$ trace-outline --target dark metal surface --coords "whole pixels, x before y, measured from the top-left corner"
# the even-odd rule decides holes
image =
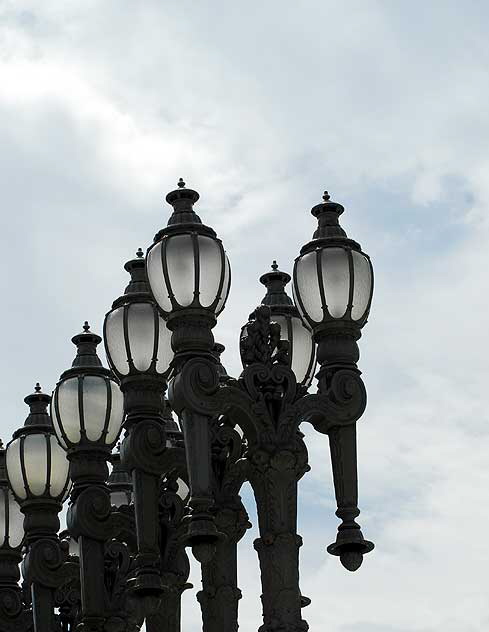
[[[227,259],[214,230],[204,225],[192,207],[200,195],[181,182],[166,198],[174,209],[167,226],[157,233],[152,249],[161,243],[162,271],[170,291],[171,313],[160,310],[149,288],[142,251],[124,267],[132,277],[123,295],[115,300],[104,324],[115,309],[123,310],[123,338],[127,356],[127,373],[118,372],[105,339],[110,371],[102,366],[95,349],[102,339],[86,327],[74,340],[78,352],[71,368],[62,374],[61,383],[76,376],[83,393],[83,380],[90,375],[100,376],[108,383],[116,378],[124,397],[124,418],[120,452],[112,453],[113,443],[89,441],[84,433],[83,404],[79,408],[82,430],[79,443],[70,440],[63,428],[57,389],[52,406],[69,462],[72,484],[66,532],[58,535],[62,495],[51,499],[48,488],[42,497],[18,498],[25,520],[25,548],[0,545],[0,632],[138,632],[144,620],[147,632],[181,632],[181,596],[187,588],[190,566],[186,548],[190,547],[202,570],[202,588],[198,593],[204,632],[238,632],[238,543],[251,525],[240,495],[244,481],[251,483],[257,508],[259,536],[254,543],[260,569],[263,617],[260,632],[305,632],[309,628],[302,611],[311,601],[300,591],[299,554],[302,541],[297,531],[297,498],[299,482],[309,469],[308,454],[300,424],[309,423],[329,440],[339,525],[336,540],[326,549],[350,571],[356,571],[374,544],[364,539],[358,521],[356,425],[366,407],[366,392],[358,366],[358,341],[369,312],[372,290],[364,316],[356,322],[352,318],[352,251],[361,252],[358,244],[347,237],[338,220],[344,208],[326,195],[311,211],[319,223],[312,240],[303,247],[300,257],[329,248],[342,248],[349,254],[350,278],[348,308],[342,318],[331,317],[322,288],[323,317],[319,323],[307,315],[299,297],[297,306],[284,290],[291,277],[275,265],[259,279],[268,290],[262,302],[250,315],[240,334],[240,349],[243,371],[237,379],[228,375],[220,359],[224,347],[214,341],[213,333]],[[182,307],[173,296],[164,250],[166,242],[176,235],[192,236],[195,279],[192,303]],[[153,357],[146,371],[138,370],[132,359],[128,312],[132,305],[146,303],[154,315]],[[215,300],[205,309],[199,300],[199,235],[216,241],[223,265]],[[313,342],[308,371],[299,384],[292,370],[292,352],[295,342],[291,321],[301,316],[306,319]],[[38,390],[25,399],[31,410],[25,425],[14,434],[17,439],[39,431],[51,436],[54,431],[47,407],[51,398]],[[157,372],[160,315],[172,333],[173,358],[164,373]],[[8,489],[4,451],[0,446],[0,489]],[[317,393],[308,394],[317,352]],[[18,563],[23,559],[23,585],[19,583]],[[286,323],[286,336],[274,318]],[[120,502],[112,503],[110,494],[119,494]]]

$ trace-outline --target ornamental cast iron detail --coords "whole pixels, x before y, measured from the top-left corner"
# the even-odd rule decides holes
[[[303,539],[297,532],[298,483],[310,468],[303,426],[307,422],[319,433],[328,437],[339,523],[335,541],[326,548],[350,571],[356,571],[375,545],[364,539],[359,523],[356,424],[366,408],[366,391],[358,365],[358,341],[369,314],[373,290],[372,265],[358,243],[348,238],[338,221],[344,206],[332,201],[327,191],[311,212],[319,222],[312,239],[299,252],[292,276],[280,270],[276,261],[260,279],[267,293],[240,330],[239,347],[242,369],[238,377],[229,376],[221,360],[225,348],[214,340],[213,329],[230,293],[231,269],[222,242],[192,209],[200,196],[180,179],[177,189],[166,196],[174,211],[145,256],[141,248],[124,266],[131,278],[123,294],[115,300],[104,321],[104,343],[110,369],[104,367],[96,351],[103,338],[92,332],[88,323],[72,340],[78,350],[71,367],[63,372],[51,398],[38,386],[25,399],[30,413],[5,450],[0,442],[0,632],[139,632],[144,622],[147,632],[181,632],[182,594],[191,587],[189,549],[200,565],[202,586],[197,594],[204,632],[237,632],[240,591],[238,584],[238,545],[251,525],[241,495],[244,482],[250,483],[256,504],[259,536],[254,542],[260,574],[263,621],[258,632],[306,632],[309,627],[302,613],[311,600],[300,592],[299,554]],[[68,499],[67,530],[60,532],[59,513]],[[317,392],[308,393],[317,365]],[[294,299],[284,289],[293,277]]]

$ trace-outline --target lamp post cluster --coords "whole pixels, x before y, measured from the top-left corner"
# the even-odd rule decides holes
[[[51,397],[38,386],[25,399],[30,414],[5,449],[0,447],[0,632],[137,632],[145,620],[147,632],[178,632],[181,628],[181,595],[189,586],[189,548],[202,568],[202,589],[198,594],[205,632],[232,632],[238,630],[237,546],[250,524],[239,491],[246,480],[252,485],[257,507],[259,536],[254,543],[261,571],[263,622],[259,632],[301,632],[309,629],[301,610],[310,603],[299,588],[299,551],[302,541],[297,532],[297,496],[299,479],[309,470],[307,450],[299,425],[308,422],[329,439],[339,525],[336,541],[327,548],[348,570],[355,571],[374,544],[365,540],[358,524],[356,425],[366,406],[366,392],[358,368],[358,341],[369,312],[373,289],[372,266],[358,244],[347,237],[338,220],[344,208],[326,195],[312,210],[319,226],[294,263],[292,300],[285,288],[292,278],[274,264],[260,279],[267,293],[241,330],[239,345],[243,371],[237,379],[228,375],[219,358],[224,348],[214,340],[213,329],[228,297],[231,280],[230,262],[214,230],[203,224],[193,207],[200,195],[180,180],[177,188],[165,197],[174,210],[166,227],[157,233],[145,257],[141,250],[125,266],[131,281],[104,318],[103,339],[110,369],[103,366],[96,350],[102,340],[87,324],[72,339],[77,351],[72,366],[62,373]],[[59,513],[67,502],[67,529],[60,532]],[[317,394],[307,393],[316,372]]]

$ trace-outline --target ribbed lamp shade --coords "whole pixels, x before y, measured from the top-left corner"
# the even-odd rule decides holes
[[[295,261],[293,280],[293,293],[295,303],[303,319],[313,329],[322,324],[338,321],[349,321],[357,327],[362,327],[367,320],[373,293],[373,269],[369,258],[355,241],[347,238],[338,221],[338,217],[344,210],[340,204],[330,201],[329,195],[325,192],[324,203],[315,206],[311,212],[319,219],[319,226],[312,241],[302,248],[300,256]]]
[[[221,242],[211,228],[204,226],[193,210],[193,205],[199,198],[199,194],[195,191],[185,188],[185,183],[180,180],[178,189],[169,193],[166,198],[174,210],[167,227],[156,235],[155,242],[147,252],[147,275],[152,294],[164,314],[168,315],[182,309],[192,308],[204,309],[217,315],[223,310],[229,292],[231,275],[229,262]]]
[[[0,487],[0,548],[18,548],[22,543],[24,534],[23,527],[24,516],[20,510],[20,506],[9,489],[4,487]]]
[[[321,247],[296,259],[294,291],[295,302],[303,318],[313,327],[328,320],[341,319],[349,319],[358,323],[364,323],[370,304],[373,286],[372,266],[368,257],[362,253],[346,247]]]
[[[104,326],[104,342],[110,366],[116,375],[120,378],[130,375],[145,373],[164,375],[168,372],[174,354],[171,347],[171,334],[159,312],[158,308],[151,295],[146,281],[145,264],[142,250],[138,249],[136,258],[126,263],[125,268],[131,275],[131,280],[123,295],[113,302],[112,310],[106,315]]]
[[[40,388],[37,384],[36,392],[26,397],[25,401],[30,407],[31,412],[27,418],[24,426],[14,434],[13,440],[8,444],[6,452],[6,466],[8,478],[13,492],[19,501],[34,498],[48,498],[63,501],[69,492],[69,464],[64,451],[57,442],[47,408],[51,399],[49,395],[42,393]]]
[[[66,449],[83,444],[97,444],[103,447],[110,447],[114,445],[119,435],[123,418],[123,397],[118,385],[111,376],[109,370],[103,367],[96,353],[96,346],[102,341],[101,337],[89,331],[89,324],[85,322],[84,331],[72,339],[78,350],[71,369],[64,372],[54,391],[51,406],[51,412],[55,431],[61,445]]]

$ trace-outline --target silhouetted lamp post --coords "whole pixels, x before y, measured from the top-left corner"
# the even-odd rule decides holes
[[[317,230],[295,260],[291,298],[286,289],[292,277],[274,264],[260,279],[267,291],[260,305],[251,312],[239,335],[239,349],[243,370],[237,378],[228,375],[220,359],[224,347],[214,341],[213,330],[230,293],[231,267],[221,241],[193,210],[200,195],[181,180],[165,199],[174,208],[167,225],[157,233],[145,259],[142,249],[125,266],[131,281],[104,318],[104,342],[110,369],[104,368],[96,352],[102,338],[90,331],[88,322],[73,339],[78,351],[71,367],[62,374],[51,398],[37,387],[25,400],[32,411],[5,451],[0,447],[0,631],[137,632],[145,620],[148,632],[178,632],[181,628],[181,593],[188,587],[189,563],[185,547],[190,547],[202,570],[202,589],[198,594],[205,632],[237,632],[238,620],[237,546],[250,524],[239,493],[244,482],[249,480],[256,500],[259,535],[254,544],[259,560],[262,591],[263,624],[259,632],[305,632],[308,628],[301,611],[310,601],[299,588],[299,551],[302,541],[297,532],[297,483],[309,469],[307,449],[300,426],[308,422],[329,440],[339,523],[336,541],[327,548],[349,571],[357,570],[374,544],[364,539],[358,522],[356,423],[366,407],[366,393],[357,365],[359,354],[357,342],[369,313],[374,288],[371,260],[338,224],[343,207],[327,195],[311,211],[318,221]],[[59,513],[69,493],[67,530],[59,537]],[[19,584],[18,563],[23,559],[23,584]],[[308,393],[316,372],[317,392]]]

